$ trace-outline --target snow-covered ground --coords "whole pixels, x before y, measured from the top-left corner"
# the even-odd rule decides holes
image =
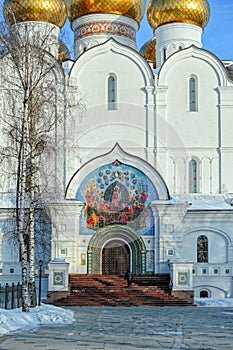
[[[11,332],[19,330],[19,329],[32,328],[36,327],[40,325],[51,324],[68,324],[74,322],[73,312],[69,309],[61,308],[50,305],[43,304],[39,307],[33,308],[28,313],[22,312],[22,309],[8,310],[0,309],[0,336],[7,334]]]
[[[232,307],[233,309],[233,298],[224,298],[220,299],[214,298],[195,298],[195,303],[197,306],[204,307]]]
[[[65,308],[61,308],[50,305],[41,304],[42,306],[31,309],[29,313],[23,313],[21,309],[9,310],[0,309],[0,337],[7,334],[21,329],[32,328],[36,327],[40,325],[51,324],[58,324],[60,325],[65,324],[69,324],[74,322],[74,318],[72,310]],[[208,298],[196,298],[194,303],[201,307],[233,307],[233,298],[224,299]]]

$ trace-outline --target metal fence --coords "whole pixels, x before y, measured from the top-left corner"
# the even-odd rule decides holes
[[[10,286],[7,282],[5,286],[2,286],[0,283],[0,308],[5,309],[13,309],[18,308],[22,306],[22,286],[18,283],[16,286],[13,282],[11,286]]]

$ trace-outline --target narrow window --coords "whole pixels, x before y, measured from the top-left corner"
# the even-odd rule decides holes
[[[189,110],[190,112],[194,112],[197,111],[197,88],[196,79],[192,77],[192,78],[189,79]]]
[[[197,262],[200,263],[208,263],[208,238],[204,235],[202,235],[197,238]]]
[[[163,55],[164,63],[166,61],[167,57],[166,48],[164,48],[163,51]]]
[[[197,161],[193,159],[189,161],[189,193],[197,193]]]
[[[108,79],[108,110],[115,110],[116,108],[116,81],[115,77],[111,76]]]

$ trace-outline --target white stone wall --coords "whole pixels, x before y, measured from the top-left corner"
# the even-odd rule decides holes
[[[233,102],[231,98],[232,90],[231,83],[227,79],[227,75],[220,61],[208,52],[194,47],[190,47],[175,54],[166,61],[159,74],[156,101],[156,110],[158,145],[158,165],[161,172],[167,182],[171,192],[180,193],[185,193],[189,192],[188,183],[188,164],[191,158],[197,159],[198,167],[198,192],[205,193],[220,193],[224,191],[232,192],[233,182],[229,175],[228,163],[233,161],[231,156],[232,146],[230,142],[230,128],[225,126],[231,123],[229,119],[233,112]],[[189,111],[189,80],[193,75],[196,79],[197,85],[197,109],[194,113]]]
[[[149,115],[148,108],[148,101],[153,99],[153,89],[146,89],[153,85],[153,77],[152,72],[148,64],[134,50],[124,47],[112,40],[111,40],[102,45],[86,52],[78,59],[71,70],[70,81],[78,82],[78,87],[84,107],[81,123],[77,125],[77,129],[69,129],[67,135],[75,141],[68,151],[68,159],[67,164],[72,163],[72,169],[68,169],[67,180],[73,175],[73,171],[77,170],[80,165],[99,155],[104,154],[112,149],[117,142],[126,150],[134,154],[146,159],[146,150],[148,139],[148,117],[150,121],[153,131],[154,129],[154,115]],[[108,110],[107,99],[107,79],[112,73],[116,80],[116,102],[117,106],[116,110]],[[73,114],[78,116],[78,112],[74,111]],[[75,137],[71,136],[75,133]]]

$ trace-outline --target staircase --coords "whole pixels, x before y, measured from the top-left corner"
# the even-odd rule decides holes
[[[159,274],[155,275],[146,275],[134,276],[134,283],[141,286],[155,286],[164,291],[168,294],[170,294],[170,274]]]
[[[70,294],[67,296],[53,302],[54,305],[59,306],[193,306],[193,301],[188,302],[182,299],[169,295],[169,279],[168,275],[148,276],[135,276],[133,282],[129,288],[127,288],[127,284],[124,278],[116,276],[92,275],[69,275],[70,289]]]

